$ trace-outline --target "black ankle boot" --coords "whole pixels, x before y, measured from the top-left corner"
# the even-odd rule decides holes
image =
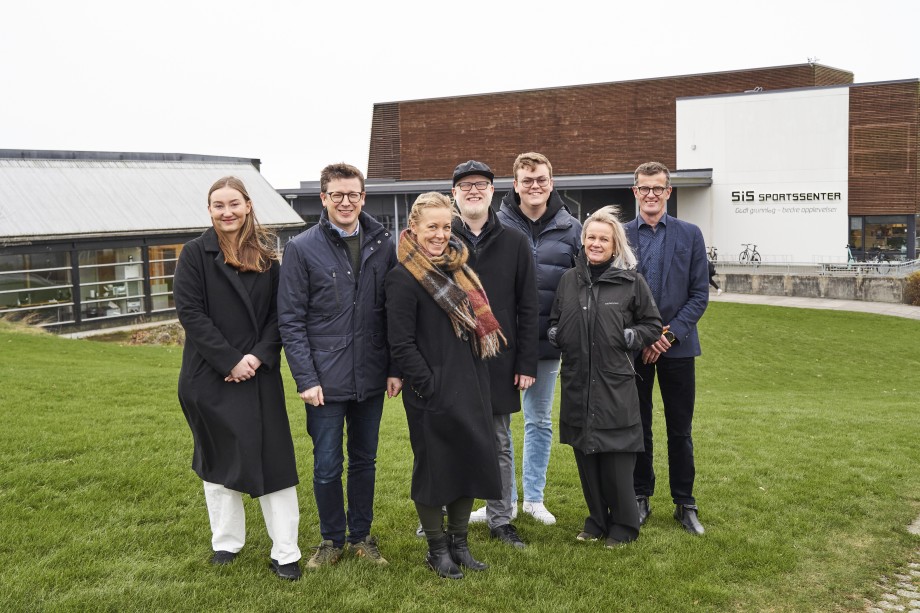
[[[460,579],[464,576],[460,569],[451,557],[449,550],[449,540],[447,534],[442,533],[436,537],[428,539],[429,550],[426,556],[426,565],[437,573],[441,578]]]
[[[467,537],[467,533],[450,534],[449,550],[450,556],[454,562],[458,565],[473,571],[482,571],[487,569],[488,565],[474,559],[468,547]]]

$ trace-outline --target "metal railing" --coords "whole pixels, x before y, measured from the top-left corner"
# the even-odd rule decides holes
[[[764,256],[764,261],[758,263],[716,262],[716,273],[735,274],[751,274],[778,275],[795,274],[849,277],[866,276],[889,277],[902,278],[920,270],[920,259],[907,261],[865,262],[797,262],[785,261],[785,256]]]

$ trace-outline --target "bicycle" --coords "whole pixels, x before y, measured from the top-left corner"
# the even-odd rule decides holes
[[[851,267],[853,264],[857,263],[857,259],[853,254],[852,249],[850,244],[846,244],[847,256],[847,268]]]
[[[713,246],[707,247],[707,256],[710,262],[717,263],[718,258],[717,247]]]
[[[739,254],[739,262],[742,264],[749,264],[756,265],[761,263],[761,255],[756,248],[756,244],[742,244],[746,249]]]
[[[875,250],[874,255],[870,257],[867,255],[865,260],[868,265],[877,272],[882,275],[886,274],[890,271],[891,265],[887,256],[879,250]]]

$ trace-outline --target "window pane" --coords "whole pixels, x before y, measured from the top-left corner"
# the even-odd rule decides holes
[[[23,319],[35,324],[59,323],[73,320],[72,300],[73,292],[70,263],[70,254],[66,252],[13,255],[0,255],[0,313],[15,319]]]
[[[898,257],[905,256],[907,251],[907,220],[902,217],[885,217],[886,222],[877,223],[873,221],[880,218],[867,217],[865,227],[866,251],[871,252],[880,251],[891,257]],[[899,223],[891,223],[888,219],[897,219]]]
[[[173,278],[176,266],[183,244],[175,244],[171,245],[164,245],[152,246],[148,248],[149,260],[149,271],[151,287],[152,311],[158,311],[174,308],[173,292]]]
[[[133,248],[109,249],[79,252],[80,285],[82,314],[84,318],[112,317],[143,312],[143,279],[140,247]]]

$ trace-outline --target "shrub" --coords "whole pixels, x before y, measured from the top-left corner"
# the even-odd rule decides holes
[[[920,271],[917,271],[908,276],[906,280],[904,298],[905,296],[905,302],[911,305],[920,306]]]

